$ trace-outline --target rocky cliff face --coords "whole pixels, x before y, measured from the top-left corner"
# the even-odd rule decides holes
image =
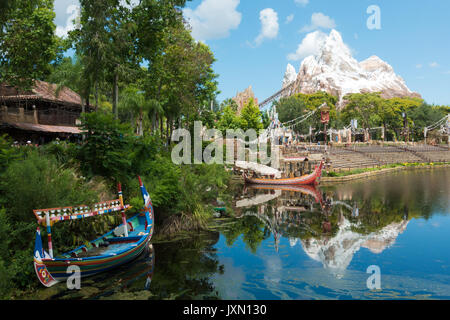
[[[353,58],[350,49],[345,45],[339,32],[332,30],[328,37],[326,37],[320,45],[320,49],[317,55],[308,57],[303,60],[298,73],[293,81],[295,69],[289,64],[283,81],[283,88],[294,82],[293,89],[289,91],[286,95],[301,93],[309,94],[319,91],[324,91],[339,97],[339,102],[338,107],[342,107],[345,103],[343,98],[349,93],[382,92],[383,98],[402,97],[421,97],[418,93],[413,92],[406,86],[405,82],[400,76],[396,75],[392,67],[377,56],[373,56],[364,61],[360,62]]]
[[[234,98],[232,99],[237,103],[238,107],[237,114],[240,115],[242,110],[247,103],[248,103],[250,99],[254,99],[255,103],[258,104],[258,100],[255,96],[253,91],[252,86],[250,86],[242,92],[238,92]]]

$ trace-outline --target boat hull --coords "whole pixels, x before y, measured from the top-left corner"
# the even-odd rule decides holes
[[[310,174],[301,177],[282,179],[277,179],[255,178],[250,178],[244,175],[245,182],[249,184],[264,185],[270,185],[274,186],[281,185],[317,185],[320,181],[322,173],[323,163],[322,161],[319,166],[315,168],[314,172]]]
[[[83,259],[79,261],[55,259],[56,260],[43,260],[41,261],[45,266],[47,270],[54,280],[58,282],[65,282],[69,277],[73,276],[73,272],[68,271],[70,266],[77,266],[79,269],[79,274],[81,278],[92,276],[109,270],[132,261],[138,257],[144,250],[150,239],[148,238],[138,247],[120,255],[100,258],[89,259]],[[35,258],[35,263],[39,263]]]

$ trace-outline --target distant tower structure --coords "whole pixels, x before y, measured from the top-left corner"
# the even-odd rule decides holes
[[[249,87],[242,92],[238,92],[234,98],[233,99],[236,103],[238,106],[237,114],[240,115],[242,110],[247,103],[248,103],[250,99],[254,99],[256,105],[258,105],[258,100],[255,96],[251,85]]]

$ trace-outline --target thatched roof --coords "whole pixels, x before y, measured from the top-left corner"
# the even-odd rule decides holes
[[[39,132],[56,133],[58,133],[81,134],[82,133],[80,129],[76,127],[64,126],[42,125],[43,124],[21,123],[13,123],[11,124],[7,124],[7,126],[27,131],[35,131]]]
[[[15,101],[34,100],[38,100],[73,106],[77,106],[81,108],[82,101],[80,95],[66,87],[60,87],[56,84],[52,84],[42,81],[36,80],[33,88],[29,91],[21,92],[15,87],[4,84],[0,84],[0,101]]]

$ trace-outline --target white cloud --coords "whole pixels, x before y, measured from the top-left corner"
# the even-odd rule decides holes
[[[191,26],[192,28],[192,36],[197,40],[202,41],[225,38],[229,36],[232,29],[237,29],[241,22],[242,14],[236,10],[241,0],[203,0],[201,4],[197,8],[193,9],[187,8],[183,9],[184,16]]]
[[[328,35],[320,31],[316,31],[306,35],[305,37],[299,45],[295,53],[289,54],[287,58],[291,61],[299,61],[310,55],[314,55],[318,54],[321,47],[324,43]]]
[[[420,69],[424,66],[421,64],[417,64],[416,67],[418,69]]]
[[[72,5],[80,6],[79,1],[77,0],[59,0],[54,2],[55,19],[54,21],[57,26],[65,27],[67,20],[69,14],[67,12],[69,7]]]
[[[256,45],[260,45],[265,39],[273,39],[277,37],[279,29],[278,16],[277,12],[275,12],[272,8],[268,8],[260,11],[260,20],[262,25],[260,33],[255,40]]]
[[[292,22],[294,18],[294,14],[290,14],[292,15],[287,16],[285,23],[288,24]]]
[[[295,3],[300,5],[305,6],[309,3],[309,0],[295,0]]]
[[[72,22],[79,17],[80,13],[80,4],[78,0],[59,0],[54,2],[55,19],[54,21],[57,26],[56,30],[56,34],[61,37],[66,37],[69,31],[75,30],[75,24]],[[126,0],[120,0],[120,4],[130,9],[134,7],[139,4],[140,0],[129,0],[130,3],[128,5]]]
[[[120,4],[129,9],[131,9],[138,5],[140,2],[140,0],[129,0],[130,3],[128,5],[126,0],[120,0]]]
[[[311,24],[304,27],[299,31],[301,32],[310,32],[319,29],[334,29],[336,26],[335,20],[331,18],[319,12],[320,13],[313,13],[311,19]]]
[[[431,62],[429,65],[430,67],[435,68],[439,66],[440,65],[436,62]]]
[[[80,14],[80,8],[78,5],[72,4],[67,7],[66,11],[66,15],[70,15],[69,16],[66,20],[66,24],[64,26],[58,25],[57,24],[56,31],[56,35],[60,37],[66,37],[70,31],[71,31],[75,29],[75,25],[74,21],[78,19]]]

